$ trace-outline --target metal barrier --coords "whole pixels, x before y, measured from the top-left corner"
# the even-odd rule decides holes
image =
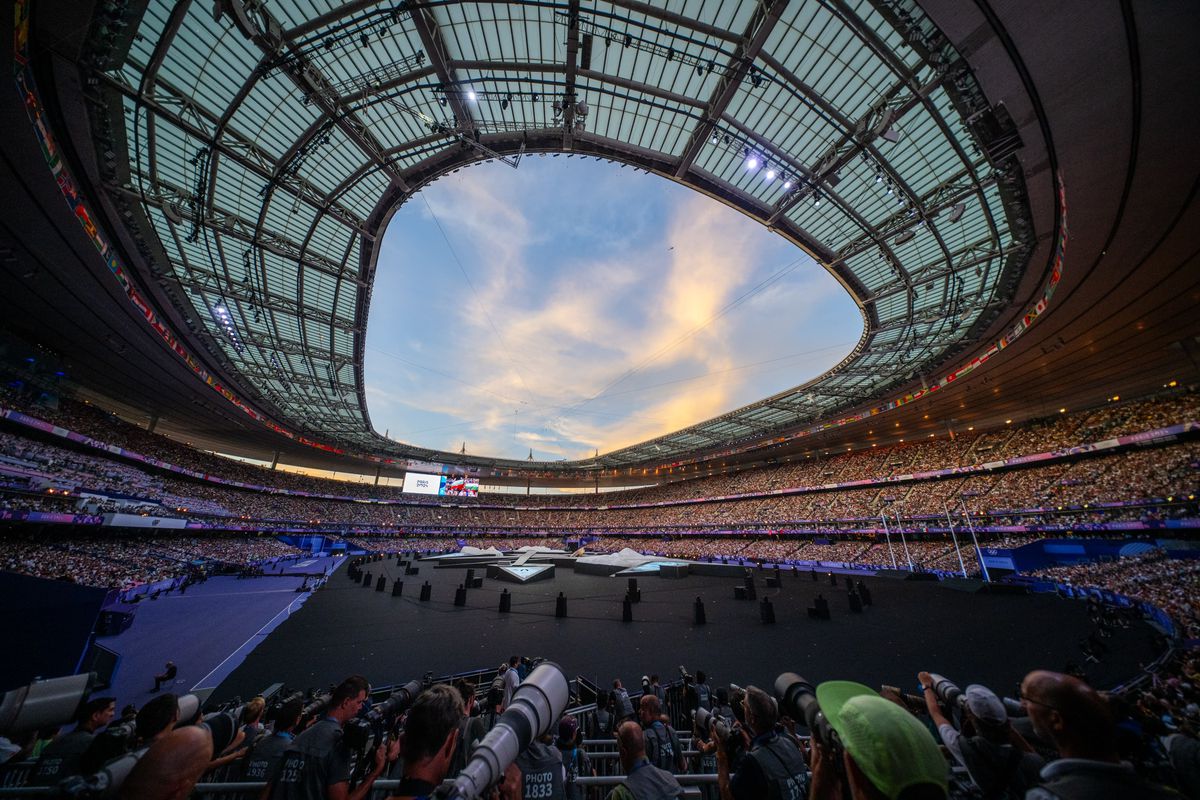
[[[264,782],[211,782],[197,784],[192,793],[192,797],[210,800],[215,796],[222,796],[239,800],[252,800],[258,796],[266,785]],[[57,787],[0,787],[0,798],[14,798],[57,797]],[[591,791],[592,787],[614,787],[624,781],[624,774],[601,776],[582,776],[577,779],[577,784]],[[675,774],[676,778],[683,787],[692,789],[707,785],[716,785],[717,774]],[[389,779],[376,781],[369,796],[373,800],[379,800],[388,796],[401,785],[399,780]],[[687,797],[699,797],[699,792],[688,792]]]

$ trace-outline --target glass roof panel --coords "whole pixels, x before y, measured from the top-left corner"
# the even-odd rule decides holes
[[[1029,213],[1019,201],[1006,209],[990,165],[981,155],[945,82],[915,100],[908,91],[938,75],[888,19],[904,19],[928,31],[928,22],[915,3],[854,0],[787,4],[776,22],[757,14],[757,4],[732,0],[684,0],[665,13],[650,5],[631,10],[605,1],[583,5],[573,32],[567,4],[443,2],[419,8],[332,0],[276,0],[251,12],[252,25],[276,24],[250,40],[225,15],[214,21],[211,5],[191,4],[176,35],[165,45],[157,79],[142,86],[142,66],[150,62],[175,3],[150,0],[122,74],[122,116],[135,191],[147,193],[142,207],[177,275],[202,310],[223,296],[250,343],[230,357],[246,367],[245,381],[273,394],[305,430],[329,412],[339,417],[338,440],[371,450],[381,446],[353,396],[347,413],[340,393],[354,394],[362,339],[351,332],[361,287],[349,280],[367,254],[357,233],[390,187],[418,186],[446,171],[515,147],[516,134],[549,148],[573,148],[676,174],[684,183],[700,184],[765,221],[782,218],[845,262],[882,329],[872,334],[872,348],[912,348],[917,362],[935,359],[994,297],[1010,217]],[[813,414],[754,405],[696,428],[716,437],[752,435],[741,419],[782,424],[812,418]],[[713,439],[686,431],[605,457],[611,465],[714,445]],[[731,92],[719,96],[739,43],[764,42]],[[588,114],[576,129],[564,131],[563,97],[570,71]],[[911,366],[893,352],[867,349],[859,362],[899,370]],[[591,63],[567,66],[567,40],[576,34]],[[850,370],[820,379],[832,386],[856,386],[867,380]],[[879,114],[882,102],[900,112],[886,138]],[[338,361],[336,375],[326,371],[332,321]],[[817,410],[845,406],[846,397],[818,395]],[[313,31],[292,32],[326,12],[337,16]],[[140,88],[148,102],[135,125],[133,100]],[[428,40],[444,43],[445,63],[429,51]],[[704,110],[717,98],[720,102],[710,131]],[[159,206],[165,201],[184,218],[173,223]],[[274,30],[289,40],[273,51]],[[917,286],[909,320],[909,280]],[[423,37],[419,13],[433,22]],[[200,324],[218,326],[206,310]],[[357,415],[361,429],[343,427]],[[970,177],[985,184],[981,198]]]

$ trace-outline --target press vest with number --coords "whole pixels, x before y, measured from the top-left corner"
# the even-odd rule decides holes
[[[711,710],[711,694],[709,686],[705,683],[696,683],[696,692],[699,706],[707,710]]]
[[[562,800],[566,797],[563,782],[563,760],[560,750],[540,742],[532,742],[529,748],[516,760],[522,774],[522,800]]]
[[[756,761],[765,778],[768,789],[767,800],[803,800],[807,795],[807,767],[803,758],[795,744],[782,736],[776,736],[749,751],[748,756]]]
[[[671,729],[661,722],[656,722],[644,730],[644,737],[647,756],[653,765],[669,771],[674,769],[676,758],[674,740]]]

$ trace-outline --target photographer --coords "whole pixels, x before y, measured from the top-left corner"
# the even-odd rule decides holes
[[[712,775],[717,774],[717,754],[718,744],[709,727],[701,725],[697,716],[693,715],[693,739],[694,747],[699,753],[693,757],[693,767],[690,771],[694,774]],[[700,788],[703,800],[719,800],[719,788],[710,784],[703,784]],[[732,714],[728,719],[732,720]]]
[[[866,686],[846,681],[830,681],[817,686],[816,697],[829,728],[837,734],[836,742],[827,741],[815,731],[811,741],[811,783],[808,800],[841,800],[846,796],[858,800],[944,800],[948,795],[948,765],[928,729],[904,708],[882,697]]]
[[[1116,743],[1116,727],[1109,706],[1097,692],[1078,679],[1064,674],[1035,670],[1024,678],[1020,691],[1021,701],[1033,724],[1035,733],[1053,742],[1061,758],[1042,768],[1040,775],[1043,785],[1029,790],[1027,800],[1103,800],[1134,797],[1146,800],[1163,800],[1181,797],[1178,793],[1140,778],[1129,763],[1120,760]]]
[[[625,721],[636,721],[635,713],[631,699],[628,692],[624,687],[620,679],[614,679],[613,682],[612,698],[614,706],[614,715],[618,724]]]
[[[553,745],[553,735],[548,732],[541,737],[530,742],[529,746],[519,754],[515,762],[521,773],[522,797],[528,800],[565,800],[566,795],[564,786],[566,774],[562,752]]]
[[[591,777],[596,774],[591,761],[582,745],[578,722],[573,716],[565,715],[560,721],[556,745],[561,753],[565,775],[564,787],[567,800],[583,800],[585,788],[576,783],[577,777]]]
[[[588,738],[595,739],[606,739],[614,735],[615,729],[615,723],[610,708],[610,694],[604,690],[598,690],[597,695],[595,712],[589,719]]]
[[[274,800],[361,800],[370,793],[374,782],[387,763],[398,758],[399,743],[382,744],[375,750],[373,767],[364,780],[351,792],[349,786],[352,764],[352,752],[342,743],[343,726],[357,715],[367,702],[369,685],[364,677],[356,675],[346,679],[333,690],[324,716],[296,738],[286,750],[273,775],[269,795]]]
[[[963,733],[959,732],[942,712],[933,678],[927,671],[918,674],[928,712],[946,748],[958,763],[966,768],[969,776],[986,800],[1021,800],[1027,790],[1038,784],[1038,773],[1044,763],[1011,727],[1002,701],[987,688],[972,684],[963,692]]]
[[[511,701],[512,695],[519,685],[522,679],[519,669],[521,661],[519,656],[514,655],[509,658],[507,665],[507,670],[503,673],[504,683],[503,709],[507,709]]]
[[[31,785],[52,786],[62,778],[71,775],[95,772],[103,763],[95,762],[85,757],[98,731],[109,724],[115,716],[115,699],[111,697],[98,697],[90,700],[81,705],[76,715],[77,725],[74,730],[50,743],[43,751],[34,770]]]
[[[706,681],[706,674],[701,670],[697,670],[695,677],[695,683],[694,688],[698,707],[711,711],[712,709],[712,692]]]
[[[647,760],[642,728],[635,722],[627,721],[618,726],[617,737],[619,758],[626,776],[625,780],[607,795],[606,800],[666,800],[683,796],[683,789],[671,773],[656,767]]]
[[[649,677],[649,692],[659,699],[660,704],[666,703],[666,691],[660,682],[660,676],[652,673]]]
[[[297,697],[276,708],[272,713],[274,729],[270,735],[261,738],[251,746],[245,757],[242,765],[244,781],[265,781],[273,774],[277,765],[295,738],[295,729],[299,722],[303,711],[303,700]]]
[[[745,689],[744,710],[745,722],[753,737],[746,741],[747,752],[731,779],[728,748],[720,741],[717,750],[718,784],[722,800],[802,800],[806,794],[808,770],[801,752],[791,738],[776,731],[779,718],[777,702],[763,690],[750,686]],[[713,738],[717,737],[716,721],[711,727]],[[729,735],[747,737],[746,733],[735,731]]]
[[[459,735],[459,726],[464,715],[464,707],[459,691],[446,684],[436,684],[419,694],[408,713],[401,738],[404,757],[403,776],[393,798],[412,798],[429,796],[448,775]]]
[[[644,744],[649,762],[662,769],[682,772],[687,768],[677,733],[664,719],[658,698],[651,694],[641,696],[639,706],[639,718],[644,730]]]
[[[453,686],[460,696],[464,705],[463,717],[459,725],[459,733],[454,757],[451,764],[449,775],[454,776],[465,766],[476,743],[486,735],[488,727],[483,717],[478,712],[476,705],[476,688],[474,684],[460,678],[454,681]]]

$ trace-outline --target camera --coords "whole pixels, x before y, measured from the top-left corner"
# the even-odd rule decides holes
[[[543,662],[530,673],[514,692],[509,705],[497,720],[495,726],[476,746],[470,759],[451,784],[444,784],[433,795],[444,800],[474,800],[483,796],[489,787],[501,780],[507,768],[532,741],[554,729],[569,701],[569,684],[560,667],[552,662]]]
[[[690,685],[694,682],[694,678],[683,665],[679,665],[679,673],[685,685]]]
[[[332,690],[328,689],[319,693],[310,690],[308,700],[303,707],[301,713],[300,723],[297,727],[298,731],[308,725],[315,719],[325,714],[328,709],[332,696]]]
[[[0,735],[7,736],[60,725],[73,719],[81,703],[88,695],[94,686],[96,677],[95,672],[78,675],[42,680],[36,680],[27,685],[5,692],[0,703]]]
[[[138,762],[150,749],[149,745],[133,750],[136,743],[135,722],[129,721],[109,726],[98,738],[114,750],[112,758],[100,771],[90,775],[77,775],[66,778],[57,787],[61,796],[100,798],[115,796]],[[211,734],[214,754],[222,752],[234,741],[240,728],[240,720],[244,706],[239,703],[235,707],[201,716],[199,698],[190,694],[178,698],[179,718],[174,727],[179,728],[193,724],[206,727]]]
[[[728,763],[737,764],[745,753],[745,741],[742,735],[742,728],[736,719],[732,719],[718,713],[711,712],[701,706],[691,711],[695,727],[706,739],[711,725],[714,733],[717,743],[725,752],[728,758]]]
[[[815,686],[796,673],[788,672],[780,675],[775,682],[774,689],[782,712],[803,723],[822,746],[833,749],[840,749],[840,742],[837,734],[830,725],[821,710],[815,694]]]
[[[343,727],[343,741],[348,748],[361,754],[377,747],[386,733],[395,731],[398,726],[399,718],[410,707],[422,690],[423,681],[413,680],[396,690],[385,700],[374,706],[365,714],[348,721]]]
[[[929,673],[933,683],[933,689],[939,700],[949,707],[961,709],[965,706],[965,697],[963,691],[955,684],[943,676],[933,673]]]

